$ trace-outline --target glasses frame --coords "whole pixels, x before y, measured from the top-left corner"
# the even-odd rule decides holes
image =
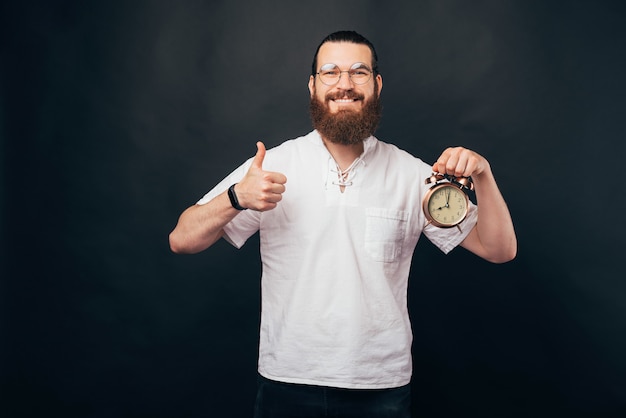
[[[341,79],[342,73],[347,73],[349,80],[353,83],[357,85],[363,85],[367,83],[372,79],[372,75],[375,72],[368,65],[362,62],[357,62],[352,64],[349,70],[340,70],[338,65],[331,63],[327,63],[322,65],[319,70],[316,74],[324,85],[331,86],[338,84]],[[323,80],[321,74],[323,68],[330,65],[339,70],[339,76],[334,83],[328,83]],[[365,70],[369,73],[369,77],[364,82],[358,82],[353,79],[353,74],[356,69]]]

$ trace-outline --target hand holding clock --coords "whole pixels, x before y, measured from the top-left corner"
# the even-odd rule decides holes
[[[486,159],[477,153],[468,149],[461,147],[451,147],[444,150],[432,167],[433,172],[451,175],[458,177],[467,177],[479,175],[488,167],[488,163]]]
[[[424,197],[423,206],[427,221],[438,227],[447,228],[455,226],[461,231],[459,224],[465,220],[469,207],[469,199],[464,189],[471,190],[473,186],[470,176],[479,176],[489,166],[487,161],[477,153],[462,147],[446,148],[433,166],[433,175],[426,180],[426,184],[433,184]],[[450,199],[453,194],[454,199],[451,205]]]
[[[445,150],[433,165],[432,169],[433,173],[439,173],[455,176],[457,180],[471,177],[475,188],[479,219],[488,219],[488,222],[478,222],[461,244],[465,248],[477,255],[491,262],[500,263],[509,261],[515,257],[517,252],[517,240],[511,217],[506,203],[499,189],[492,172],[490,164],[484,157],[468,149],[461,147],[452,147]],[[437,217],[442,218],[443,213],[447,211],[434,211],[428,209],[428,204],[424,203],[424,211],[429,222],[438,226],[437,221],[443,228],[460,223],[451,219],[444,219],[440,222]],[[443,205],[437,203],[434,187],[440,186],[439,191],[444,185],[432,186],[426,196],[435,199],[425,199],[426,203],[432,200],[433,208]],[[454,191],[452,191],[451,206],[454,202]]]

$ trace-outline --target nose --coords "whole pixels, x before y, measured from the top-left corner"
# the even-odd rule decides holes
[[[339,76],[339,80],[336,86],[337,87],[344,90],[349,90],[353,88],[353,83],[349,75],[349,71],[342,71]]]

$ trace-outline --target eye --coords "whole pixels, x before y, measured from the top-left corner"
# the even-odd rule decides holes
[[[358,80],[364,80],[370,77],[371,71],[367,65],[363,63],[358,62],[354,64],[353,64],[351,68],[350,69],[350,74],[353,79]]]
[[[334,64],[324,64],[320,69],[319,73],[322,75],[327,76],[337,76],[341,73],[340,72],[339,68]]]
[[[362,68],[350,70],[352,76],[360,77],[364,77],[369,76],[369,71],[365,69]]]
[[[341,72],[337,69],[332,69],[328,70],[324,70],[320,71],[320,74],[324,76],[331,77],[338,77],[340,73]]]

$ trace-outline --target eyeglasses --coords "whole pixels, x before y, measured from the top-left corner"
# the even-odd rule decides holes
[[[342,73],[348,73],[349,78],[354,84],[361,85],[367,83],[370,79],[373,72],[366,64],[358,62],[351,66],[349,70],[345,71],[341,71],[337,65],[330,63],[322,65],[319,71],[316,73],[324,85],[333,86],[339,82]]]

